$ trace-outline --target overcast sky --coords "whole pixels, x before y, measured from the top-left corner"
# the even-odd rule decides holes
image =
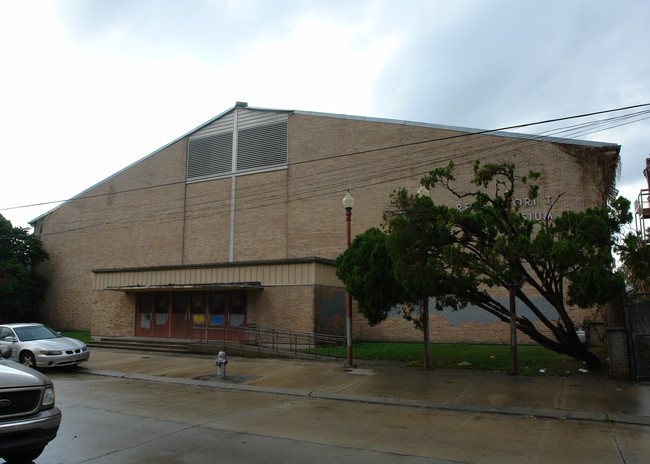
[[[242,101],[258,107],[338,113],[488,129],[650,103],[650,1],[548,0],[369,1],[359,0],[288,1],[274,0],[79,0],[45,1],[1,0],[0,5],[0,125],[1,145],[0,213],[17,226],[23,226],[57,204],[26,208],[9,208],[70,198]],[[597,133],[590,129],[576,138],[621,144],[622,171],[617,188],[632,201],[647,184],[642,173],[650,148],[650,119],[643,114],[617,123],[603,124]],[[646,107],[587,119],[593,121],[650,109]],[[534,126],[518,131],[539,134],[547,128]]]

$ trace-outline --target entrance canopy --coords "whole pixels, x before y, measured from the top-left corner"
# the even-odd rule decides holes
[[[240,262],[194,265],[101,269],[93,270],[94,280],[93,289],[129,292],[136,292],[170,290],[175,291],[212,288],[216,290],[259,290],[271,286],[302,285],[325,285],[335,287],[344,287],[336,276],[333,261],[321,258],[296,258],[294,259]]]
[[[159,291],[164,290],[169,291],[180,290],[206,289],[225,290],[236,290],[240,289],[247,290],[262,290],[263,288],[261,282],[243,282],[239,283],[222,283],[200,284],[196,284],[176,285],[172,284],[162,285],[153,285],[117,286],[109,286],[105,287],[105,290],[121,291],[126,292]]]

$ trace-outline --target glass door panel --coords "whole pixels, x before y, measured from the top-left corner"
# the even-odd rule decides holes
[[[245,323],[246,318],[245,303],[245,294],[239,293],[234,293],[230,295],[229,320],[229,325],[234,326],[239,326]]]
[[[135,331],[135,336],[151,336],[151,328],[153,299],[151,294],[147,293],[139,293],[137,297],[136,330]]]
[[[153,334],[154,337],[166,338],[169,337],[169,294],[154,294],[154,307],[155,311],[154,315]]]
[[[212,293],[210,297],[209,322],[210,326],[208,338],[218,340],[227,338],[226,313],[226,295],[222,293]]]
[[[197,324],[201,324],[205,323],[205,295],[202,293],[192,293],[191,296],[191,315],[192,323]]]
[[[210,295],[210,318],[209,323],[212,325],[222,325],[226,323],[226,319],[225,318],[226,314],[225,310],[226,296],[225,294],[218,294],[214,293]]]

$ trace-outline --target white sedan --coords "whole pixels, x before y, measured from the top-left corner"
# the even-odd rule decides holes
[[[27,366],[37,368],[77,365],[89,359],[89,351],[84,343],[76,339],[64,337],[50,328],[42,324],[32,323],[16,323],[0,325],[0,346],[9,346],[12,350],[11,359]]]

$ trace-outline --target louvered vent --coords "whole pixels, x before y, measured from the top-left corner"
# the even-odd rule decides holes
[[[237,171],[266,168],[284,165],[287,163],[287,121],[284,122],[244,129],[239,131],[238,138],[238,148]]]
[[[233,137],[231,132],[193,139],[189,140],[188,167],[187,179],[192,179],[223,174],[229,174],[232,170],[232,153]]]

